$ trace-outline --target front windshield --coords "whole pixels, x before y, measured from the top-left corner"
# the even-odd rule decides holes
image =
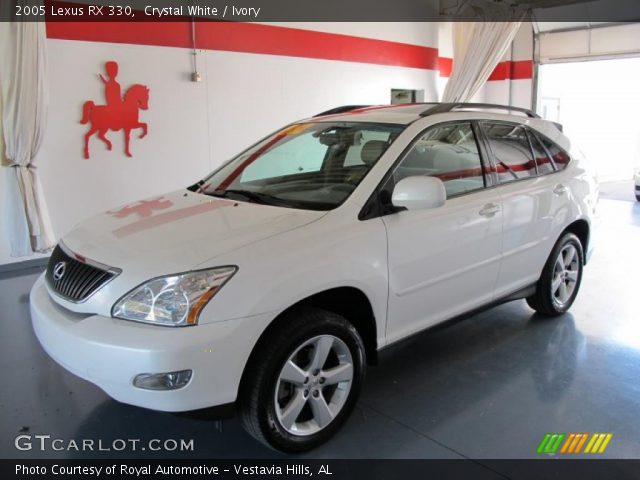
[[[274,134],[236,157],[193,188],[199,193],[285,207],[321,210],[328,210],[339,206],[353,191],[389,146],[403,130],[404,126],[382,124],[345,122],[335,123],[319,122],[292,125]]]

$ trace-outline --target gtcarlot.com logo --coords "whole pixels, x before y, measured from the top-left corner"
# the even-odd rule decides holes
[[[608,446],[614,434],[608,433],[547,433],[543,438],[537,449],[537,454],[577,454],[581,453],[590,454],[602,454]]]
[[[16,436],[14,443],[16,449],[22,451],[38,450],[43,451],[85,451],[100,452],[123,451],[194,451],[194,439],[152,439],[144,441],[138,438],[116,439],[107,441],[91,439],[70,439],[54,438],[50,435],[25,435]]]

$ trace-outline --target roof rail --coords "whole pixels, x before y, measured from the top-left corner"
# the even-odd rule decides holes
[[[347,112],[358,109],[363,108],[369,107],[371,105],[347,105],[343,106],[340,106],[317,114],[312,117],[313,118],[328,115],[338,114]]]
[[[423,116],[427,116],[439,113],[445,113],[450,112],[456,109],[468,108],[473,109],[489,109],[511,111],[523,113],[531,118],[540,118],[538,114],[529,109],[519,107],[485,103],[469,103],[458,102],[454,103],[440,103],[426,110],[419,115]]]

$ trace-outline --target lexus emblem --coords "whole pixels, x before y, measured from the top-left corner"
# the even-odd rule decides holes
[[[53,272],[53,277],[54,281],[58,281],[62,279],[65,273],[67,263],[63,261],[57,263],[54,267]]]

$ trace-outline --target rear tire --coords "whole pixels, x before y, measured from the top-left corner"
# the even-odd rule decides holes
[[[327,441],[344,423],[355,406],[365,374],[365,351],[363,343],[355,327],[340,315],[319,309],[305,307],[292,310],[279,320],[279,327],[269,332],[261,339],[246,368],[239,394],[238,407],[240,420],[245,430],[257,440],[274,449],[291,453],[309,450]]]
[[[582,277],[584,262],[584,254],[581,242],[577,236],[572,233],[566,233],[559,240],[554,247],[543,269],[541,276],[536,285],[536,293],[526,299],[528,305],[539,313],[546,316],[558,316],[563,314],[571,307],[578,293]]]
[[[635,195],[636,200],[640,202],[640,195],[635,194],[637,195]]]

